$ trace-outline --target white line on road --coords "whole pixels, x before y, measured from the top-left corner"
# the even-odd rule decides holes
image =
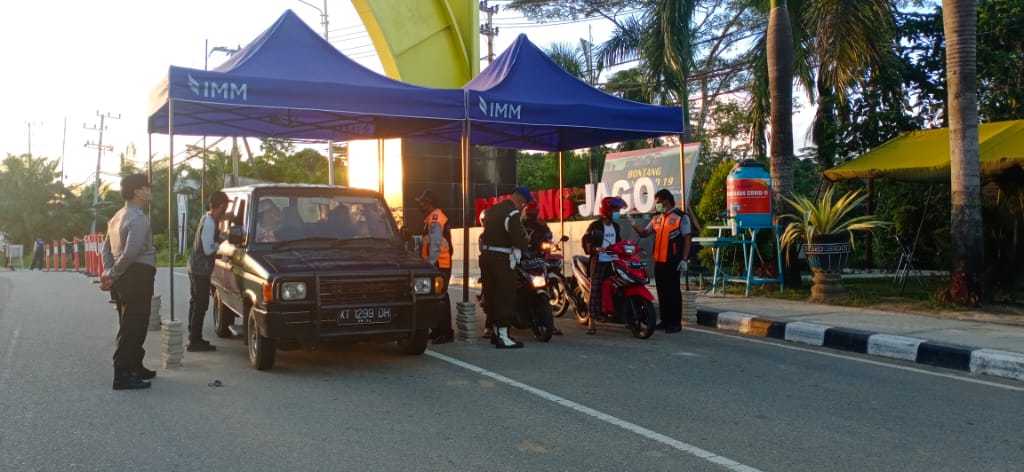
[[[3,391],[10,372],[14,367],[10,365],[20,334],[20,328],[14,328],[11,334],[11,338],[10,343],[5,351],[0,363],[0,391]]]
[[[593,409],[529,385],[517,381],[479,367],[433,351],[426,351],[427,355],[451,364],[490,378],[510,386],[518,388],[559,405],[564,406],[597,419],[658,442],[683,452],[734,471],[749,472],[761,472],[757,469],[656,432],[635,424]]]
[[[698,333],[727,337],[734,339],[773,346],[842,359],[913,372],[994,387],[1015,391],[1024,392],[1024,387],[1011,386],[989,381],[956,375],[930,371],[914,367],[897,365],[846,355],[822,351],[749,337],[736,335],[703,329],[691,328],[683,328],[686,330]]]

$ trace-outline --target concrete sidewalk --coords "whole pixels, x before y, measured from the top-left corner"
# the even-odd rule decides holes
[[[728,296],[700,294],[697,298],[697,318],[688,320],[706,327],[818,346],[901,360],[933,366],[1024,381],[1024,327],[988,322],[941,318],[917,314],[758,297]],[[460,270],[452,278],[452,286],[462,286],[463,278]],[[477,287],[478,274],[470,273],[469,281],[472,287]],[[652,284],[651,291],[657,295]]]

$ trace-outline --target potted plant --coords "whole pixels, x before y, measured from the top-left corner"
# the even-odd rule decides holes
[[[780,245],[784,249],[796,244],[803,247],[814,276],[810,300],[819,302],[845,299],[845,291],[841,283],[841,276],[849,254],[854,248],[853,232],[889,226],[888,222],[877,220],[871,215],[854,216],[852,212],[862,204],[867,197],[859,190],[847,193],[838,199],[834,199],[834,188],[830,187],[816,202],[804,196],[797,196],[793,199],[785,199],[796,212],[785,215],[783,221],[788,221],[780,238]]]

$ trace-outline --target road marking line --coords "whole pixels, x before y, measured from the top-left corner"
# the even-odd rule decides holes
[[[20,334],[20,328],[14,328],[11,334],[11,338],[10,343],[5,351],[0,363],[0,391],[3,391],[10,373],[13,368],[11,362]]]
[[[863,359],[852,356],[820,351],[803,347],[772,342],[750,337],[733,335],[729,333],[721,333],[715,331],[684,327],[685,330],[712,335],[727,337],[734,339],[763,344],[810,353],[891,368],[957,380],[972,383],[1001,388],[1014,391],[1024,392],[1024,387],[1011,386],[983,380],[938,372],[934,372],[918,368],[907,366],[894,365],[869,359]]]
[[[485,369],[433,351],[426,351],[427,355],[505,384],[520,389],[557,404],[563,406],[663,444],[683,452],[734,471],[749,472],[760,472],[759,470],[670,437],[588,407],[529,385],[517,381]]]

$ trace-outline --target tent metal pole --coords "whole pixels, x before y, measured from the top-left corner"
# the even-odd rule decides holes
[[[377,158],[378,190],[383,197],[384,193],[384,140],[380,137],[377,141]]]
[[[169,146],[167,212],[167,245],[169,257],[169,311],[170,321],[175,321],[174,300],[174,251],[171,247],[173,239],[173,209],[172,205],[173,197],[173,168],[174,146],[174,100],[168,100],[168,126]]]
[[[687,209],[689,206],[687,199],[686,184],[686,171],[684,134],[680,134],[679,137],[680,141],[679,152],[680,174],[680,186],[681,208]]]
[[[152,184],[153,180],[152,161],[153,157],[152,146],[152,133],[148,133],[148,144],[147,151],[148,157],[147,176],[147,180]],[[147,216],[152,217],[152,199],[148,202]]]
[[[468,118],[463,121],[462,134],[462,138],[460,141],[462,193],[463,233],[463,264],[462,303],[469,303],[469,266],[470,224],[475,220],[474,215],[470,215],[468,200],[469,200],[469,174],[470,168],[469,164],[470,144],[470,123]]]
[[[564,205],[564,193],[563,195],[564,184],[563,151],[558,151],[558,167],[559,171],[558,190],[558,212],[560,223],[560,235],[565,235],[565,224],[563,211]]]
[[[915,233],[914,239],[911,246],[910,254],[911,262],[912,262],[916,252],[916,246],[925,221],[932,194],[934,188],[934,184],[930,184],[929,187],[921,217],[919,220],[919,224]]]
[[[335,183],[335,174],[333,154],[333,143],[332,139],[327,141],[328,149],[328,184],[333,186]]]

